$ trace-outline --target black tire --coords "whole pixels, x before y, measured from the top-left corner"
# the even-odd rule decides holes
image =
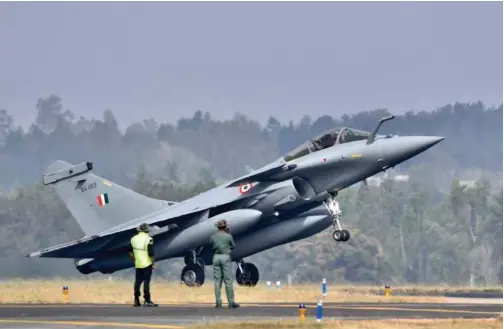
[[[345,242],[349,240],[350,238],[350,232],[348,230],[344,229],[343,231],[342,229],[343,236],[344,234],[344,239],[341,241],[345,241]]]
[[[342,232],[344,231],[336,230],[335,230],[332,235],[334,240],[340,242],[340,241],[344,241],[345,235],[346,237],[345,233]]]
[[[205,280],[205,276],[204,269],[197,265],[191,264],[184,267],[181,273],[181,277],[180,280],[185,284],[190,287],[197,287],[202,286]]]
[[[241,266],[243,270],[243,273],[241,273],[239,268],[236,269],[236,280],[237,282],[240,286],[255,287],[259,280],[259,271],[255,265],[251,263],[242,263]]]

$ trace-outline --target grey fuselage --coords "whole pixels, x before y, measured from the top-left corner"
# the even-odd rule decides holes
[[[162,230],[154,234],[156,260],[161,260],[184,256],[195,249],[206,265],[211,264],[211,251],[208,244],[208,239],[215,231],[215,221],[226,218],[236,243],[236,247],[232,253],[232,260],[236,261],[276,246],[306,238],[325,230],[334,222],[323,202],[330,196],[356,183],[405,161],[428,149],[443,139],[439,137],[417,136],[377,136],[369,145],[365,139],[335,145],[305,154],[303,149],[300,156],[283,157],[255,172],[260,172],[283,165],[287,169],[274,172],[266,180],[252,181],[245,187],[230,187],[229,183],[224,184],[179,203],[146,215],[135,222],[156,222],[158,218],[163,218],[165,212],[206,209],[206,213],[185,217],[184,222],[174,229]],[[100,272],[109,273],[133,266],[125,250],[130,239],[124,239],[116,248],[87,260],[80,261],[77,267],[82,273]]]

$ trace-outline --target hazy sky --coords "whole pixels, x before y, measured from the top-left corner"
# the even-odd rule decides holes
[[[270,114],[282,120],[297,120],[305,113],[339,115],[378,108],[387,108],[398,113],[408,110],[427,110],[456,101],[483,101],[488,105],[502,103],[502,2],[387,2],[278,3],[256,2],[185,3],[155,2],[11,3],[2,2],[0,6],[0,108],[5,108],[15,115],[17,123],[24,125],[34,119],[36,99],[54,93],[62,96],[65,107],[78,114],[101,117],[105,108],[113,110],[121,124],[152,117],[162,121],[173,121],[183,115],[192,116],[195,110],[209,111],[214,118],[228,118],[238,111],[264,122]]]

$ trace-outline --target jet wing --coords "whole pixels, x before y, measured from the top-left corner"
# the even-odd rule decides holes
[[[86,258],[90,255],[92,255],[99,251],[107,245],[113,237],[109,236],[105,237],[95,236],[86,237],[58,245],[46,248],[29,254],[28,257],[40,257],[63,258]]]
[[[32,258],[36,257],[53,258],[95,258],[101,253],[117,249],[128,245],[132,236],[136,233],[136,229],[141,223],[145,222],[152,226],[151,235],[152,237],[183,225],[183,221],[188,217],[200,217],[200,219],[208,216],[208,210],[206,210],[189,213],[184,213],[177,217],[175,213],[171,216],[166,211],[159,214],[150,215],[150,218],[141,218],[128,222],[91,236],[75,240],[62,244],[50,247],[31,253],[26,256]]]
[[[93,236],[76,240],[63,244],[43,249],[28,255],[30,257],[73,258],[95,258],[103,252],[114,250],[126,246],[140,224],[145,223],[157,226],[160,234],[168,229],[175,227],[182,229],[193,223],[192,219],[203,219],[208,218],[208,212],[210,208],[218,206],[234,200],[238,197],[239,192],[225,187],[238,186],[243,183],[274,181],[274,176],[287,170],[293,169],[296,165],[287,165],[282,161],[278,161],[257,170],[220,187],[207,191],[187,200],[180,202],[170,202],[171,205],[156,212],[145,215],[105,230]]]

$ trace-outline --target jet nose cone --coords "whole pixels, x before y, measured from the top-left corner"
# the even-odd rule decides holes
[[[401,138],[397,140],[397,144],[391,147],[388,159],[389,159],[389,163],[397,164],[407,160],[425,151],[445,139],[444,137],[434,136],[407,136]]]
[[[426,137],[421,137],[420,140],[419,144],[421,144],[423,150],[425,150],[431,147],[444,140],[445,139],[444,137],[432,136],[424,136]]]
[[[440,142],[444,139],[444,137],[432,136],[416,136],[411,138],[412,139],[408,141],[409,146],[407,148],[410,154],[410,156],[413,156],[425,151]]]
[[[417,137],[412,137],[412,139],[408,142],[410,143],[408,148],[407,148],[410,154],[410,156],[413,156],[425,151],[440,142],[444,139],[444,137],[432,136],[415,136]]]

